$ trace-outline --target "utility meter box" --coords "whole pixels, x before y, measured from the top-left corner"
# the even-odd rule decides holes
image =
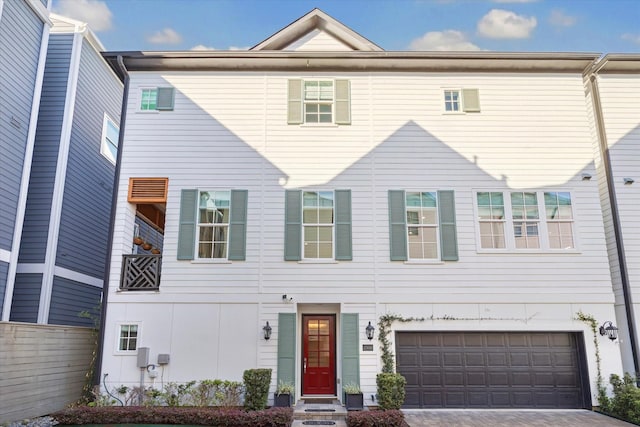
[[[149,357],[150,349],[147,347],[139,347],[138,349],[137,360],[137,367],[142,368],[146,368],[149,364]]]
[[[158,354],[158,358],[157,361],[158,365],[164,365],[169,364],[170,359],[170,355],[168,354]]]

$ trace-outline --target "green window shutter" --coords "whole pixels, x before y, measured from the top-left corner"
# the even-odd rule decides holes
[[[454,191],[449,190],[445,191],[438,191],[439,224],[441,245],[441,259],[444,261],[458,261],[458,255],[457,238],[455,212],[455,200]]]
[[[231,206],[229,228],[229,239],[228,260],[246,260],[246,235],[247,213],[248,190],[231,190]]]
[[[303,124],[303,81],[300,79],[292,79],[288,81],[288,103],[287,124]]]
[[[351,190],[335,190],[335,225],[336,229],[335,256],[335,260],[352,260],[352,233],[351,202]]]
[[[342,368],[342,386],[352,383],[360,385],[359,345],[359,319],[357,313],[341,313],[341,334]]]
[[[156,109],[159,110],[169,111],[174,109],[174,88],[170,87],[157,87],[157,98]]]
[[[285,244],[284,257],[285,261],[297,261],[301,259],[302,216],[302,192],[299,190],[287,190],[285,197]]]
[[[296,334],[296,313],[279,313],[278,318],[277,332],[278,336],[277,365],[277,384],[281,381],[295,384],[295,374]]]
[[[480,112],[479,89],[462,89],[463,110],[466,112]]]
[[[177,252],[177,260],[193,260],[196,234],[196,218],[197,212],[198,190],[194,189],[182,189],[181,195],[179,225]]]
[[[405,200],[405,192],[402,190],[388,190],[388,197],[389,220],[390,250],[390,257],[391,261],[407,261],[407,240],[406,223]]]
[[[345,125],[351,124],[350,107],[350,84],[349,80],[335,80],[335,123]]]

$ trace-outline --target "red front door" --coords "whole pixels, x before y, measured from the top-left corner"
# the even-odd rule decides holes
[[[335,386],[335,315],[303,315],[303,378],[302,391],[304,395],[335,395],[336,391]]]

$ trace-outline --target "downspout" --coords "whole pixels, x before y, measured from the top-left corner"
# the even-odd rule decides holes
[[[115,219],[119,185],[126,117],[129,89],[129,75],[124,63],[123,58],[120,54],[117,58],[117,64],[124,77],[124,83],[119,130],[118,147],[113,185],[107,246],[103,284],[99,333],[99,339],[96,357],[96,365],[94,369],[93,382],[94,385],[99,385],[102,372],[102,365],[104,349],[104,343],[110,276],[112,249],[114,238]]]
[[[622,234],[620,218],[615,188],[614,184],[613,173],[602,108],[597,79],[597,74],[598,70],[602,65],[598,64],[600,67],[595,68],[590,72],[588,76],[590,84],[596,129],[598,136],[599,146],[605,173],[612,219],[621,280],[626,318],[634,367],[636,373],[640,373],[640,365],[638,357],[637,344],[638,340],[627,266]],[[636,374],[636,384],[640,387],[640,380]]]

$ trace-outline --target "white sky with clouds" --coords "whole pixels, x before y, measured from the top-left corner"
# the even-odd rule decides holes
[[[327,0],[53,0],[53,11],[88,23],[108,50],[207,50],[212,49],[233,50],[246,49],[258,43],[311,10],[317,7],[386,50],[456,50],[617,52],[640,52],[640,0]]]

